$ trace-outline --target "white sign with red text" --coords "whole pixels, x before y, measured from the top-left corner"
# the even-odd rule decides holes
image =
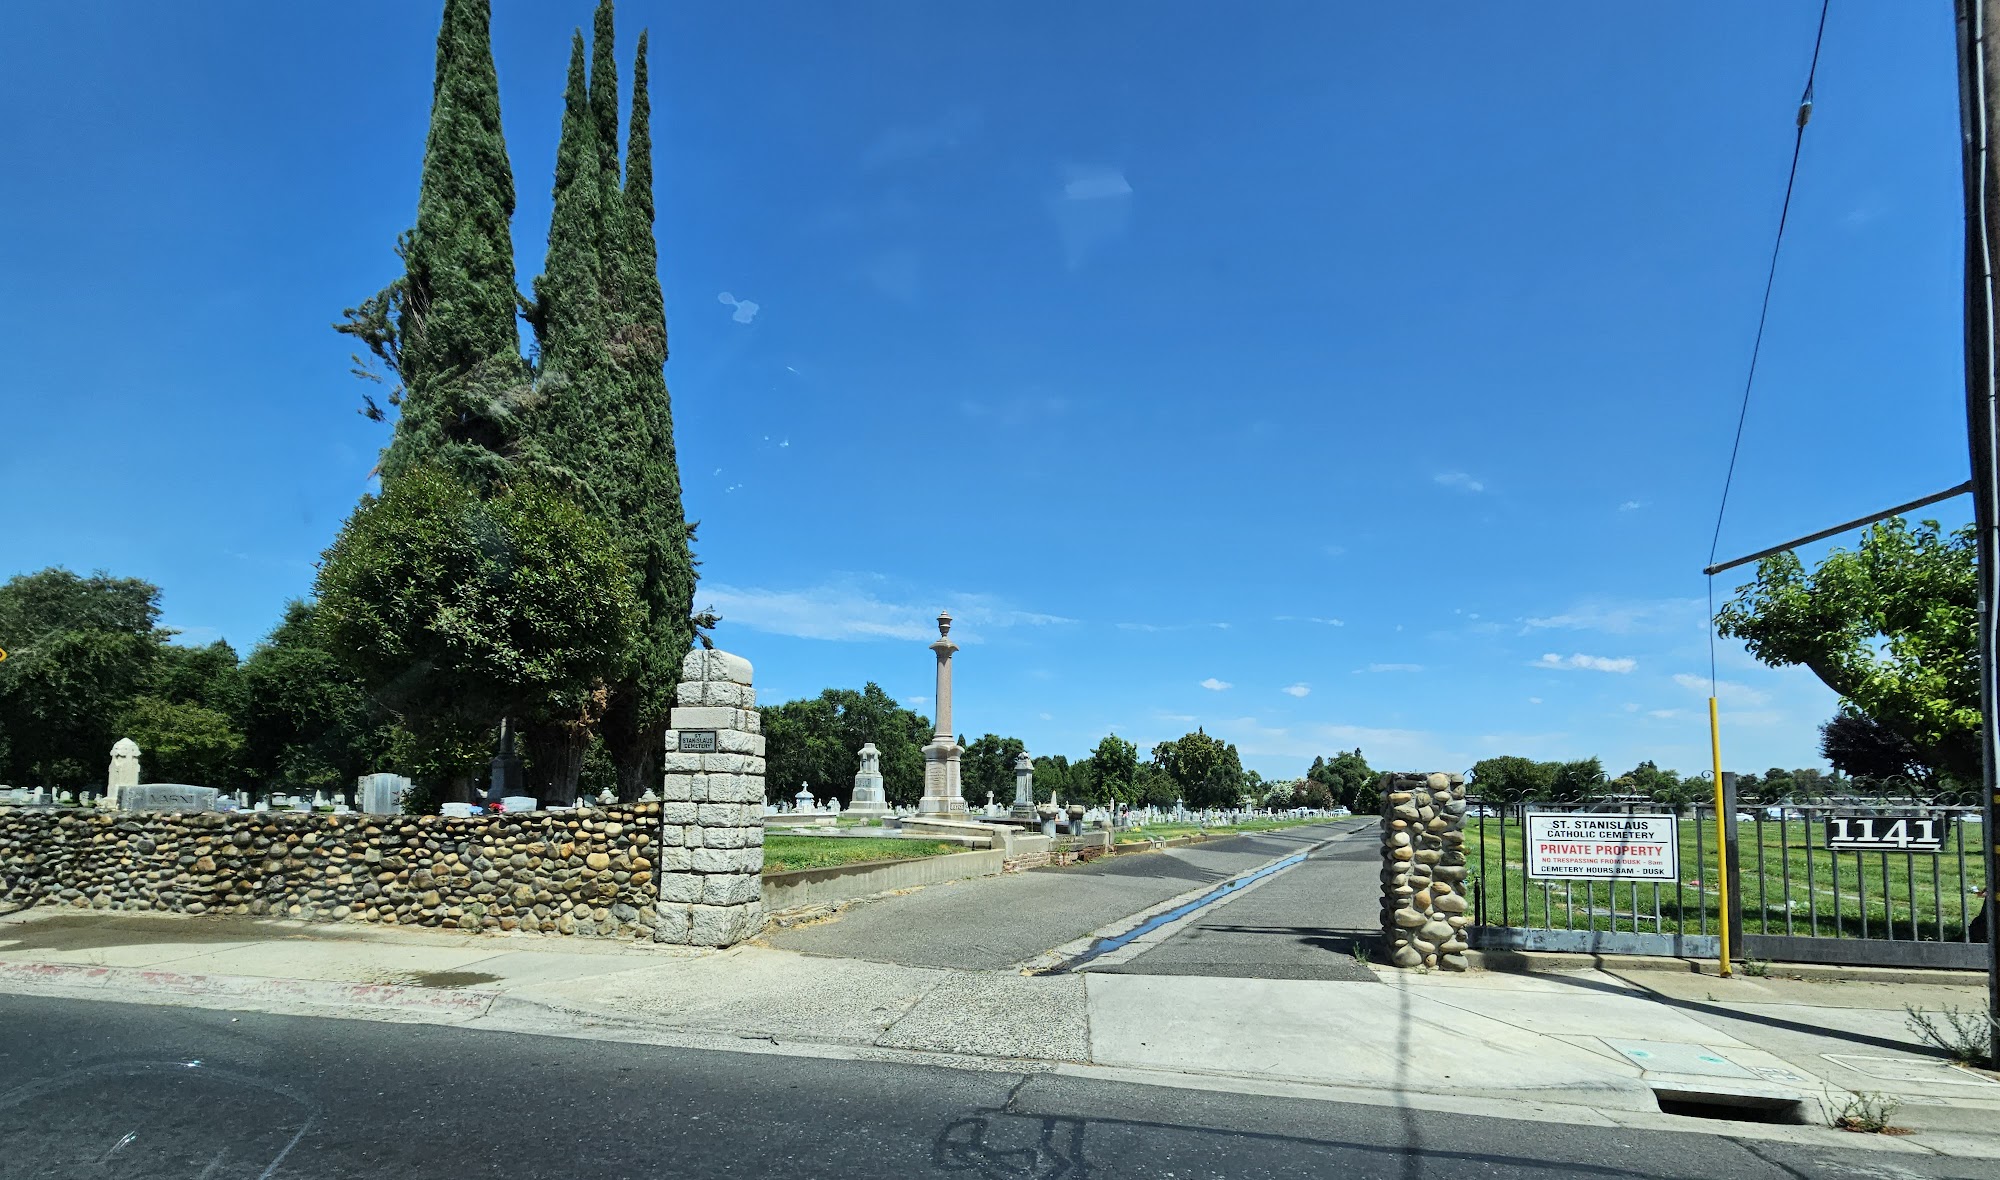
[[[1528,844],[1528,877],[1546,879],[1675,881],[1678,874],[1677,817],[1669,815],[1629,815],[1594,813],[1531,813],[1526,816]]]

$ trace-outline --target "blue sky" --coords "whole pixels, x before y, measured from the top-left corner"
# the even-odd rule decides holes
[[[661,244],[681,466],[720,644],[753,660],[767,702],[872,679],[928,712],[931,618],[943,606],[959,617],[958,728],[1021,735],[1035,752],[1081,754],[1108,730],[1148,745],[1203,724],[1270,776],[1356,744],[1379,766],[1456,769],[1493,753],[1706,766],[1704,565],[1817,12],[1816,5],[1460,6],[1448,20],[1389,5],[621,3],[621,76],[639,27],[651,27]],[[437,3],[98,5],[11,3],[0,40],[0,391],[0,577],[57,563],[157,581],[171,625],[248,649],[310,585],[313,563],[361,493],[386,432],[355,413],[362,391],[328,322],[393,275],[392,241],[412,219],[432,67]],[[1956,85],[1948,5],[1835,5],[1723,552],[1748,551],[1963,479]],[[568,33],[591,5],[500,0],[494,17],[504,119],[521,199],[514,230],[523,287],[540,268]],[[1835,700],[1803,671],[1771,671],[1722,648],[1725,761],[1741,769],[1816,764],[1816,728]]]

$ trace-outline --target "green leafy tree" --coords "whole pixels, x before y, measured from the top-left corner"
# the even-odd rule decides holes
[[[420,183],[416,224],[397,245],[406,270],[402,278],[347,313],[336,329],[359,340],[401,382],[389,399],[401,408],[393,438],[381,465],[385,483],[421,467],[441,470],[481,490],[506,477],[519,406],[529,395],[526,367],[519,354],[516,287],[511,227],[516,195],[501,124],[497,76],[492,57],[490,0],[446,0],[438,38],[431,114]],[[383,416],[371,399],[370,417]]]
[[[1152,759],[1180,790],[1180,795],[1191,808],[1221,808],[1237,806],[1243,794],[1244,776],[1235,747],[1210,736],[1199,729],[1176,740],[1156,745]]]
[[[64,569],[53,568],[13,577],[0,587],[0,645],[9,655],[0,665],[0,779],[18,784],[77,787],[101,783],[119,723],[131,701],[143,691],[171,633],[158,627],[158,588],[141,580],[113,578],[101,572],[86,578]]]
[[[1324,804],[1296,802],[1295,806],[1344,806],[1358,813],[1378,811],[1380,802],[1376,795],[1377,773],[1370,768],[1360,748],[1339,753],[1331,760],[1317,757],[1308,772],[1307,781],[1325,785],[1330,802]]]
[[[1809,574],[1795,553],[1787,552],[1760,561],[1756,576],[1716,617],[1720,633],[1742,640],[1753,655],[1770,666],[1805,666],[1853,708],[1910,743],[1928,766],[1963,782],[1977,781],[1981,774],[1974,530],[1969,525],[1946,536],[1932,520],[1914,526],[1894,518],[1870,527],[1856,551],[1835,549]]]
[[[247,693],[236,653],[228,643],[220,640],[200,648],[169,644],[160,647],[149,668],[141,693],[127,705],[120,720],[120,731],[141,746],[147,776],[155,780],[233,789],[242,778],[245,743],[241,720],[247,708]]]
[[[1547,797],[1552,800],[1573,803],[1591,803],[1602,797],[1607,787],[1607,778],[1599,758],[1593,757],[1557,763],[1551,776]]]
[[[1013,770],[1014,760],[1025,751],[1025,743],[1017,738],[1000,736],[989,733],[968,744],[959,739],[965,751],[961,757],[962,792],[969,803],[983,804],[985,792],[993,792],[996,801],[1010,801],[1012,796]]]
[[[151,780],[213,787],[224,790],[234,789],[239,781],[245,740],[233,717],[206,706],[153,696],[141,696],[134,699],[121,716],[121,729],[141,748],[145,776]]]
[[[342,789],[361,775],[388,768],[389,734],[385,714],[373,708],[361,679],[322,640],[315,604],[296,600],[288,604],[282,621],[242,664],[246,775],[259,787],[293,792]]]
[[[1180,785],[1156,760],[1149,760],[1137,764],[1132,790],[1134,794],[1133,802],[1146,806],[1164,809],[1170,808],[1178,801],[1186,802]]]
[[[1087,782],[1094,799],[1136,802],[1140,797],[1142,780],[1137,748],[1134,744],[1110,733],[1100,740],[1088,759],[1089,767]]]
[[[767,796],[771,802],[789,802],[803,783],[821,800],[831,796],[850,804],[861,746],[873,742],[878,750],[887,800],[898,805],[914,804],[923,791],[922,745],[931,738],[931,721],[898,705],[880,686],[870,681],[861,691],[828,688],[816,697],[791,701],[763,709],[761,725],[766,740]]]
[[[617,673],[637,613],[620,554],[604,530],[561,495],[533,485],[507,487],[484,501],[469,486],[438,473],[414,469],[360,506],[325,555],[315,590],[325,635],[372,696],[423,741],[444,749],[460,748],[502,716],[585,725],[602,700],[605,681]],[[564,803],[561,769],[541,762],[538,787],[551,803]],[[470,791],[470,772],[449,787],[455,793]]]
[[[634,60],[631,119],[622,196],[622,226],[627,240],[620,257],[620,325],[613,349],[630,371],[634,437],[627,445],[635,464],[621,508],[628,556],[646,615],[635,641],[627,675],[616,684],[604,731],[617,763],[623,791],[630,797],[651,780],[682,658],[696,639],[693,621],[697,566],[692,553],[694,527],[685,518],[670,398],[663,371],[667,356],[667,330],[656,240],[647,35],[641,32]],[[615,128],[615,85],[611,95],[611,124]],[[601,9],[609,26],[609,3]]]
[[[1851,706],[1843,705],[1836,715],[1820,727],[1820,751],[1835,770],[1872,783],[1905,778],[1917,786],[1928,787],[1936,783],[1939,776],[1910,741]]]
[[[1065,755],[1035,756],[1033,763],[1032,789],[1038,799],[1052,790],[1062,798],[1092,803],[1100,802],[1095,786],[1087,781],[1078,782],[1070,762]],[[1013,796],[1011,786],[1004,799],[1011,803]]]
[[[1478,761],[1473,767],[1468,786],[1481,798],[1492,803],[1515,803],[1547,797],[1553,786],[1558,763],[1541,762],[1517,756],[1499,756]]]

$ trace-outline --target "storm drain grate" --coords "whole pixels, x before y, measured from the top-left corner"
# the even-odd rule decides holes
[[[1653,1085],[1655,1101],[1662,1113],[1684,1117],[1774,1124],[1803,1125],[1814,1121],[1800,1098],[1701,1090],[1680,1086],[1666,1087]]]

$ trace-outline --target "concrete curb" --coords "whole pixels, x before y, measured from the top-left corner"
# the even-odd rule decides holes
[[[0,991],[64,995],[141,1002],[161,991],[177,996],[238,1001],[242,1006],[301,1005],[350,1011],[363,1008],[371,1014],[404,1013],[469,1019],[484,1015],[500,992],[488,989],[447,989],[272,977],[184,973],[152,968],[130,968],[30,962],[0,961]]]
[[[1717,976],[1718,964],[1712,960],[1651,956],[1486,949],[1466,952],[1473,969],[1516,974],[1557,974],[1587,970],[1689,974]],[[1984,972],[1937,969],[1778,963],[1765,964],[1764,977],[1807,980],[1942,984],[1976,984],[1984,981]],[[1734,976],[1757,979],[1738,962],[1734,966]]]

